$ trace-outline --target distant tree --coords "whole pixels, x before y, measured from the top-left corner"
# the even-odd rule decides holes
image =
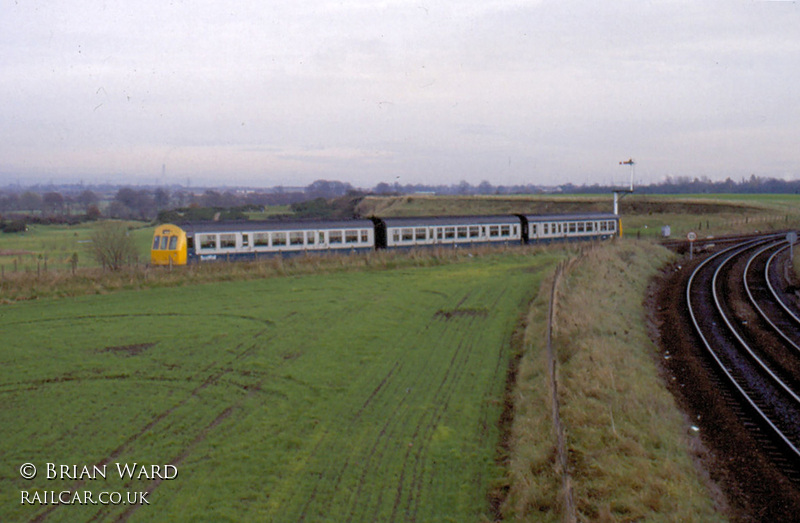
[[[101,213],[99,207],[95,204],[90,204],[86,209],[86,216],[88,220],[96,220],[101,217]]]
[[[20,196],[19,201],[19,210],[26,211],[37,211],[42,209],[42,197],[38,194],[30,191],[26,191]]]
[[[64,205],[64,196],[57,192],[46,192],[43,197],[43,209],[46,214],[54,215],[58,213],[63,213]]]
[[[89,206],[93,205],[97,205],[99,201],[99,197],[92,191],[87,188],[78,195],[76,200],[83,208],[84,212],[88,213]]]
[[[161,210],[167,208],[170,203],[170,196],[168,191],[162,188],[158,188],[154,193],[154,200],[155,206],[157,210]]]
[[[90,252],[94,259],[105,269],[116,271],[121,269],[124,265],[135,263],[138,257],[135,243],[126,226],[120,222],[108,221],[100,224],[91,236]]]

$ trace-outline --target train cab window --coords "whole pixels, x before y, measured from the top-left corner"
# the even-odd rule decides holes
[[[329,231],[329,243],[332,244],[341,244],[342,242],[343,236],[342,231]]]
[[[361,244],[362,243],[368,243],[369,239],[368,230],[365,229],[360,231]]]
[[[510,236],[510,226],[508,225],[502,225],[500,228],[500,233],[501,237],[506,237]]]
[[[153,250],[158,250],[159,248],[160,240],[160,236],[156,235],[154,238],[152,249]]]
[[[236,249],[236,234],[220,234],[220,249]]]
[[[178,237],[174,235],[170,237],[169,241],[169,245],[168,249],[171,250],[175,250],[177,247]]]
[[[495,225],[489,227],[489,236],[492,237],[498,237],[499,235],[499,226]]]
[[[479,236],[479,232],[480,230],[478,226],[470,226],[469,229],[469,237],[472,238],[478,238]]]
[[[315,243],[315,234],[312,232],[307,232],[306,235],[306,243],[309,245],[314,245]]]
[[[161,239],[160,246],[160,250],[166,250],[167,248],[169,238],[166,236],[162,236]]]
[[[200,246],[200,250],[211,250],[216,249],[216,235],[212,234],[204,234],[202,235],[198,235],[198,239]]]
[[[358,243],[358,237],[359,239],[358,231],[356,230],[346,230],[345,233],[345,243]]]
[[[457,228],[457,237],[460,238],[467,238],[468,229],[466,226],[462,226]]]
[[[287,246],[287,234],[284,232],[273,232],[272,235],[272,246]]]
[[[451,239],[455,238],[455,228],[453,227],[446,227],[445,230],[445,238],[447,239]]]
[[[409,228],[406,228],[402,229],[402,241],[413,241],[413,229]]]
[[[423,241],[427,240],[427,230],[423,228],[418,228],[416,229],[415,230],[415,239],[418,241],[422,240]]]
[[[255,233],[254,236],[253,245],[256,247],[265,247],[269,246],[269,233]]]

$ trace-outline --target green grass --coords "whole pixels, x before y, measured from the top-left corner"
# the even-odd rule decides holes
[[[24,462],[79,465],[101,463],[177,463],[179,478],[159,484],[148,498],[151,504],[134,511],[132,520],[236,521],[365,520],[473,521],[491,517],[486,494],[504,473],[495,461],[505,376],[516,320],[558,255],[543,253],[533,256],[523,253],[472,258],[449,265],[381,271],[346,272],[156,289],[63,299],[45,299],[2,306],[0,330],[6,334],[0,356],[0,456],[0,520],[32,519],[44,509],[20,505],[20,490],[59,490],[75,485],[73,480],[21,480],[17,471]],[[115,519],[127,507],[60,506],[47,521],[82,521],[98,514]],[[121,481],[110,473],[107,480],[87,481],[80,490],[144,490],[150,481]]]
[[[44,271],[46,259],[47,270],[64,271],[71,269],[71,259],[74,254],[78,254],[78,267],[97,267],[98,265],[89,252],[88,247],[93,231],[100,222],[90,222],[72,226],[66,225],[28,225],[28,232],[0,234],[0,265],[5,273],[22,272],[35,272],[38,268]],[[130,233],[134,238],[140,258],[143,262],[149,262],[150,250],[154,228],[140,222],[126,222],[131,229]]]

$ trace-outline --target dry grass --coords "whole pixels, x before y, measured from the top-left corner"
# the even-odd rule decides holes
[[[108,293],[123,290],[190,285],[223,281],[234,281],[319,273],[326,273],[355,270],[382,270],[406,267],[439,265],[458,262],[477,257],[508,254],[523,254],[538,251],[543,247],[498,247],[488,246],[475,248],[439,248],[404,251],[379,251],[348,255],[331,254],[299,256],[288,258],[275,257],[252,262],[208,263],[170,269],[140,265],[113,272],[92,268],[80,268],[76,270],[46,271],[4,272],[0,278],[0,304],[46,297],[61,297]]]
[[[558,361],[560,415],[566,431],[573,492],[580,521],[632,521],[636,520],[705,521],[720,519],[690,457],[688,426],[661,382],[656,363],[657,351],[647,335],[645,315],[642,304],[649,278],[672,256],[664,248],[629,240],[608,244],[586,251],[564,276],[559,291],[554,340]],[[542,310],[546,310],[545,292],[532,314],[530,344],[520,368],[517,415],[514,432],[517,439],[511,467],[512,491],[505,508],[507,517],[533,521],[556,520],[562,517],[558,504],[558,481],[554,473],[553,438],[547,399]]]

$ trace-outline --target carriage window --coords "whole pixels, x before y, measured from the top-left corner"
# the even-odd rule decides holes
[[[510,226],[506,225],[502,225],[500,228],[501,236],[504,237],[508,237],[510,234]]]
[[[325,242],[325,233],[322,231],[320,231],[319,234],[319,242],[320,244],[324,244]]]
[[[462,226],[457,228],[457,234],[458,238],[467,238],[467,235],[468,229],[466,226]]]
[[[616,222],[612,221],[611,221],[607,223],[609,223],[609,230],[614,231],[616,230]]]
[[[489,236],[491,237],[495,237],[499,236],[499,226],[495,225],[489,227]]]
[[[304,232],[300,231],[293,231],[289,233],[289,239],[290,245],[304,245]]]
[[[273,232],[272,235],[272,246],[283,246],[287,245],[287,234],[284,232]]]
[[[413,229],[409,228],[405,228],[403,229],[402,230],[402,240],[405,241],[413,241]]]
[[[537,234],[537,224],[531,224],[531,234],[532,236],[536,236]]]
[[[607,231],[608,229],[607,222],[600,222],[600,231]]]
[[[369,241],[369,239],[368,230],[364,229],[366,230],[361,230],[360,235],[361,239],[361,243],[368,243]]]
[[[423,241],[427,239],[427,230],[423,228],[417,228],[415,231],[415,238],[418,240],[423,240]]]
[[[437,227],[439,228],[436,228],[436,236],[438,240],[442,240],[443,238],[444,232],[442,228],[441,227]]]
[[[478,238],[479,236],[479,226],[470,226],[469,229],[469,237],[472,238]]]
[[[204,235],[198,235],[200,247],[201,250],[216,249],[216,235],[210,234],[206,234]]]
[[[155,236],[154,239],[152,248],[153,250],[157,250],[159,248],[160,236]]]
[[[315,234],[312,232],[307,232],[306,235],[306,243],[309,245],[314,245],[315,241]]]
[[[249,233],[245,234],[242,234],[242,246],[244,247],[248,247],[249,245],[249,237],[250,237]]]
[[[343,239],[343,236],[342,231],[329,231],[329,243],[334,244],[341,244]]]
[[[584,232],[585,228],[585,226],[584,222],[580,222],[578,223],[577,224],[577,232]]]
[[[400,231],[397,229],[393,229],[392,232],[392,239],[394,243],[396,243],[400,241]]]
[[[253,243],[255,247],[265,247],[269,245],[269,233],[254,233],[254,241]]]
[[[236,247],[236,234],[220,234],[220,248],[225,249],[232,249]]]
[[[176,236],[172,236],[170,237],[169,246],[169,250],[175,250],[177,247],[178,237]]]
[[[345,233],[345,242],[348,243],[358,243],[358,231],[356,230],[346,230]]]
[[[547,223],[543,224],[543,234],[547,235],[548,233],[549,235],[549,225],[550,224]]]
[[[445,230],[445,238],[448,239],[453,239],[455,236],[455,228],[453,227],[446,227]]]

